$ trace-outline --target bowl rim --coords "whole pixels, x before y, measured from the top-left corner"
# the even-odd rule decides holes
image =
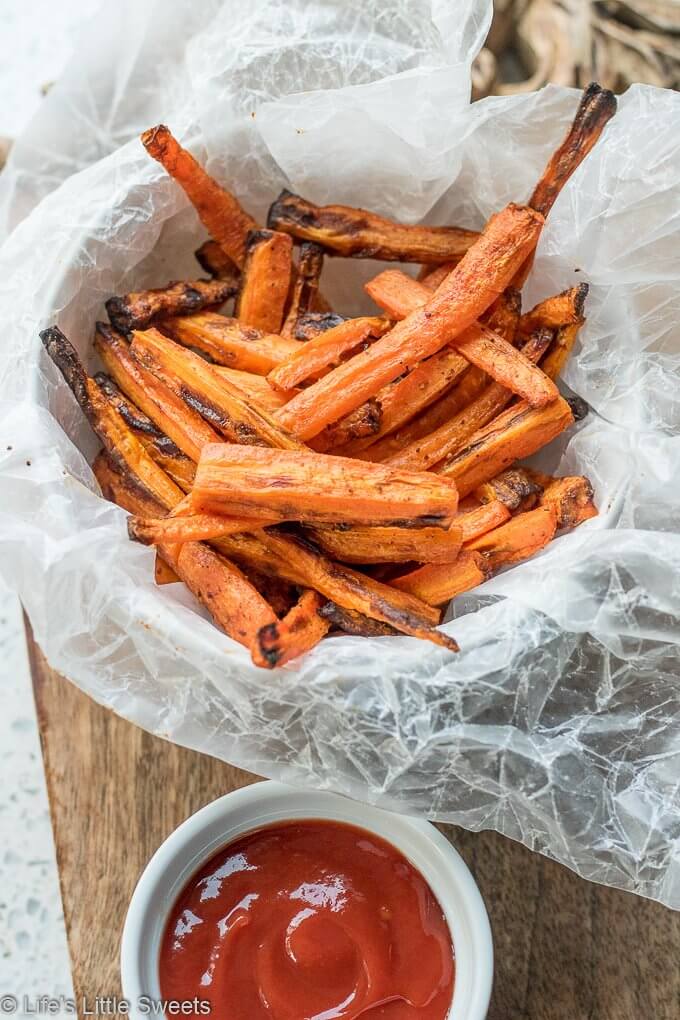
[[[129,1004],[129,1015],[134,1018],[150,1015],[143,1005],[145,999],[159,1000],[158,949],[170,909],[188,880],[208,858],[244,833],[278,822],[303,818],[337,820],[369,830],[395,846],[423,875],[444,912],[454,946],[456,965],[453,1000],[446,1020],[484,1020],[487,1014],[493,980],[493,949],[491,929],[485,905],[470,870],[448,839],[430,822],[380,809],[329,791],[308,791],[266,779],[226,794],[197,811],[172,832],[153,855],[140,876],[129,905],[122,936],[120,961],[123,995]]]

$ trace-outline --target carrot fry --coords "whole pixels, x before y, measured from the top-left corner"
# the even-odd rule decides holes
[[[401,270],[393,269],[386,269],[364,284],[364,289],[368,295],[390,318],[397,320],[403,319],[416,309],[424,305],[432,297],[433,289],[423,282],[419,282]]]
[[[569,357],[580,329],[583,324],[583,320],[572,324],[559,328],[554,341],[543,359],[541,366],[545,374],[552,379],[556,379],[560,374]]]
[[[606,124],[616,112],[617,100],[612,92],[604,89],[596,83],[591,83],[584,91],[578,105],[574,120],[561,144],[551,157],[532,194],[528,204],[546,217],[562,188],[591,150],[599,138]]]
[[[129,469],[135,476],[144,490],[165,505],[172,506],[183,498],[183,492],[151,458],[117,411],[103,394],[93,379],[87,377],[73,345],[57,327],[49,327],[40,333],[41,339],[50,358],[59,369],[94,431],[100,438],[113,465],[123,470]]]
[[[329,621],[332,626],[350,635],[371,637],[390,636],[397,634],[397,630],[388,624],[374,620],[356,611],[344,608],[331,601],[327,601],[318,611],[320,616]]]
[[[413,470],[427,470],[451,454],[455,453],[475,432],[494,419],[512,399],[513,392],[495,381],[483,391],[480,396],[434,432],[421,438],[384,461],[389,466]],[[539,358],[550,342],[551,335],[548,330],[536,334],[525,345],[526,359],[530,364]]]
[[[215,279],[229,279],[234,275],[235,265],[218,242],[209,239],[197,249],[194,254],[196,259],[203,270]]]
[[[470,542],[489,531],[502,525],[510,518],[511,514],[507,506],[499,500],[495,499],[476,508],[459,514],[455,519],[453,527],[457,527],[461,533],[463,543]]]
[[[372,398],[339,421],[328,426],[308,443],[310,448],[321,453],[329,451],[336,452],[335,447],[341,447],[345,457],[345,450],[356,443],[360,443],[378,434],[380,430],[383,412],[381,403],[379,399]]]
[[[467,362],[454,350],[446,348],[417,365],[411,372],[380,390],[377,397],[382,409],[380,425],[375,435],[349,443],[334,451],[341,455],[354,457],[367,448],[372,448],[375,440],[388,436],[418,415],[421,410],[433,402],[453,384],[467,368]]]
[[[539,328],[548,328],[552,329],[583,322],[585,302],[589,289],[588,284],[583,283],[546,299],[535,306],[531,310],[520,317],[519,330],[521,334],[527,335]]]
[[[282,327],[285,307],[291,282],[292,262],[292,240],[287,234],[266,230],[256,230],[249,234],[246,243],[246,256],[240,290],[236,305],[236,312],[239,322],[266,332],[277,333]]]
[[[120,414],[124,421],[154,461],[165,470],[174,482],[186,492],[194,482],[195,466],[191,459],[184,454],[167,435],[160,430],[147,416],[125,397],[111,378],[104,373],[97,373],[94,378],[101,391]]]
[[[490,220],[485,231],[423,308],[417,309],[369,348],[338,367],[295,397],[277,413],[282,424],[301,439],[312,438],[327,424],[349,413],[384,386],[424,359],[434,354],[451,341],[469,339],[464,333],[507,286],[526,255],[533,247],[542,223],[542,217],[527,208],[511,205]]]
[[[320,207],[284,189],[270,208],[267,226],[292,234],[296,238],[317,242],[332,254],[360,258],[373,258],[391,261],[429,263],[437,264],[462,256],[479,235],[475,232],[453,227],[435,227],[403,225],[362,209],[339,205]]]
[[[517,515],[505,524],[468,543],[466,548],[482,556],[489,571],[494,572],[502,568],[529,558],[546,545],[554,536],[557,525],[557,516],[553,506],[542,506],[536,509]]]
[[[574,420],[568,402],[561,397],[545,408],[533,409],[524,401],[512,406],[471,436],[466,445],[455,453],[438,468],[439,472],[455,479],[462,497],[473,491],[485,481],[509,467],[514,461],[531,455],[566,429]]]
[[[160,317],[180,315],[201,310],[206,307],[219,306],[235,295],[238,289],[238,275],[235,268],[228,279],[214,280],[181,281],[168,284],[165,288],[152,289],[109,298],[105,303],[106,311],[113,326],[122,333],[128,333],[134,329],[142,329]]]
[[[157,586],[162,586],[173,583],[180,583],[181,579],[176,573],[161,557],[157,550],[154,563],[154,580]]]
[[[428,563],[435,562],[450,563],[456,560],[463,540],[461,531],[455,522],[448,530],[430,527],[414,529],[386,527],[315,528],[310,533],[313,539],[329,556],[342,562],[358,564],[408,562]]]
[[[318,376],[340,363],[342,357],[370,338],[382,336],[391,325],[387,320],[377,317],[362,317],[346,320],[305,343],[288,359],[274,368],[267,377],[270,384],[280,390],[286,391],[294,388],[311,377]]]
[[[293,334],[296,340],[307,341],[339,325],[345,321],[345,317],[332,312],[310,311],[298,315]]]
[[[249,402],[262,409],[272,412],[285,404],[287,397],[271,387],[265,377],[241,370],[219,365],[212,365],[213,370],[217,375],[239,391]]]
[[[313,648],[326,634],[330,628],[330,622],[318,614],[326,599],[313,590],[306,590],[282,620],[269,623],[258,631],[251,653],[254,664],[266,668],[273,668],[282,666]]]
[[[389,582],[392,587],[416,597],[430,605],[437,606],[443,605],[458,595],[483,583],[489,575],[483,557],[464,549],[454,564],[428,564]]]
[[[142,133],[141,140],[148,153],[163,165],[168,174],[180,184],[207,230],[239,268],[244,264],[246,239],[250,231],[257,228],[257,224],[243,209],[235,197],[227,190],[223,188],[202,168],[191,154],[179,144],[165,125],[159,125]]]
[[[475,491],[475,495],[484,503],[500,501],[511,511],[515,511],[521,508],[528,509],[527,503],[531,500],[535,503],[539,495],[543,490],[541,486],[534,481],[524,469],[515,467],[507,470],[479,486]]]
[[[292,293],[289,307],[281,333],[285,338],[294,335],[298,319],[302,315],[317,307],[319,295],[319,282],[323,265],[323,249],[317,244],[306,242],[300,246],[299,259],[292,286]],[[316,309],[323,312],[328,309]]]
[[[163,330],[178,342],[206,353],[218,364],[264,376],[275,367],[301,349],[303,345],[296,341],[284,338],[276,334],[264,334],[260,331],[242,325],[235,319],[212,313],[201,313],[194,315],[167,319],[162,323]]]
[[[382,466],[305,451],[295,452],[221,443],[202,450],[190,501],[196,511],[259,517],[271,513],[285,519],[314,523],[380,524],[413,527],[432,525],[447,526],[457,510],[457,488],[446,479],[425,473],[398,472]]]
[[[92,465],[92,469],[104,497],[111,502],[115,503],[130,513],[140,513],[152,516],[162,514],[166,509],[164,505],[148,492],[142,488],[138,480],[128,472],[122,473],[112,462],[106,450],[102,449],[97,455]]]
[[[173,441],[180,450],[194,462],[198,461],[201,447],[207,443],[220,441],[220,436],[204,420],[170,389],[144,368],[132,357],[128,343],[110,327],[103,323],[97,323],[95,345],[106,368],[122,391]]]
[[[598,515],[598,511],[593,502],[593,492],[592,485],[586,477],[580,476],[570,476],[551,479],[544,491],[539,501],[541,506],[553,507],[557,517],[557,528],[574,528],[585,521]]]
[[[192,541],[206,541],[228,535],[263,527],[277,522],[281,517],[264,517],[260,520],[213,514],[193,514],[191,515],[153,517],[131,516],[128,521],[128,534],[130,539],[146,545],[158,545],[166,543],[182,543]]]
[[[198,355],[176,344],[153,328],[147,331],[134,333],[131,348],[132,355],[142,366],[155,375],[180,397],[231,440],[242,443],[261,443],[291,450],[300,449],[301,445],[275,422],[265,410],[253,407],[227,381],[222,378]]]

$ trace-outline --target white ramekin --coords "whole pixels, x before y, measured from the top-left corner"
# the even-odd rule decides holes
[[[400,850],[426,879],[443,910],[452,935],[456,959],[454,994],[448,1020],[485,1020],[493,979],[493,950],[490,926],[482,897],[467,866],[449,842],[431,823],[381,810],[332,793],[299,790],[267,780],[235,791],[204,807],[178,827],[159,848],[140,877],[131,901],[123,932],[121,952],[122,988],[133,1018],[148,1016],[148,1009],[139,1007],[139,1001],[160,1000],[158,969],[159,946],[169,912],[184,885],[209,857],[243,833],[284,820],[308,818],[330,819],[359,826],[377,834]]]

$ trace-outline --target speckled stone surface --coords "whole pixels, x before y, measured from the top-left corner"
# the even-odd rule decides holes
[[[20,606],[15,596],[0,584],[0,1010],[12,1012],[2,996],[16,996],[18,1017],[35,1007],[36,996],[68,997],[73,995],[58,880]],[[96,10],[99,0],[31,0],[0,0],[0,97],[0,136],[17,137],[41,101],[41,88],[55,79],[71,54],[80,24]]]

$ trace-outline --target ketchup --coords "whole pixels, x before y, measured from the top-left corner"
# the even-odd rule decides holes
[[[423,877],[398,850],[370,832],[341,823],[317,819],[281,823],[248,833],[217,853],[189,882],[174,905],[162,940],[159,964],[161,992],[164,1000],[209,1000],[213,1020],[445,1020],[453,998],[454,954],[450,933],[441,908]]]

